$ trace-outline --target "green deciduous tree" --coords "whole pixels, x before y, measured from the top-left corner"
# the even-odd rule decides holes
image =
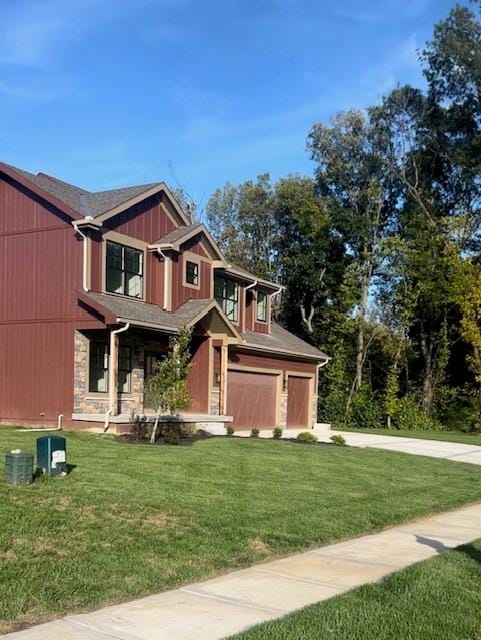
[[[168,351],[165,357],[156,364],[153,374],[146,383],[146,394],[156,410],[156,417],[151,436],[151,443],[155,443],[159,422],[162,415],[174,416],[176,412],[190,408],[190,399],[187,387],[187,378],[190,368],[190,351],[191,331],[183,327],[178,335],[170,338]]]

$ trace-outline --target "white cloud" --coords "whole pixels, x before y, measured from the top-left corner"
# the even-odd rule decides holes
[[[420,46],[415,33],[413,33],[393,47],[379,63],[370,66],[361,77],[361,86],[367,91],[366,100],[378,99],[394,88],[398,82],[403,83],[408,75],[410,83],[422,83],[422,76],[421,67],[418,58],[418,51]]]

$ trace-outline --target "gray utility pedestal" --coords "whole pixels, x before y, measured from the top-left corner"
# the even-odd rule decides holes
[[[44,475],[66,475],[67,471],[66,448],[66,438],[59,436],[44,436],[37,439],[37,467]]]

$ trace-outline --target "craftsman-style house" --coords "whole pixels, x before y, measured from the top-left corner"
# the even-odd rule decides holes
[[[192,408],[179,418],[198,423],[231,423],[237,429],[284,427],[311,427],[316,420],[318,372],[328,357],[270,320],[271,301],[280,291],[279,287],[227,262],[204,225],[191,223],[163,182],[93,193],[41,173],[37,175],[0,163],[0,422],[23,424],[56,424],[58,420],[68,427],[82,428],[110,426],[114,430],[125,430],[133,415],[148,416],[153,413],[144,394],[144,383],[168,346],[168,338],[183,326],[192,327],[192,365],[188,381]]]

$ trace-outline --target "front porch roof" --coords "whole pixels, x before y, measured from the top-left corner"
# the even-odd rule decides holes
[[[79,292],[78,296],[82,305],[93,310],[102,317],[105,325],[114,325],[120,323],[129,323],[133,326],[148,328],[166,333],[177,334],[182,327],[190,328],[198,323],[202,323],[208,332],[214,326],[214,333],[218,333],[221,326],[223,333],[239,342],[243,339],[227,318],[215,300],[209,299],[190,300],[173,312],[169,312],[156,305],[137,300],[132,300],[117,295],[92,292]]]

